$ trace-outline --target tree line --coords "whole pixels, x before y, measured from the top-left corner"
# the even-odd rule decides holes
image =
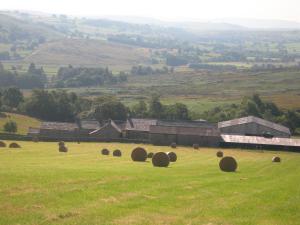
[[[173,120],[191,120],[191,113],[186,105],[182,103],[177,103],[169,105],[163,104],[160,100],[160,96],[155,94],[146,102],[141,100],[130,108],[126,106],[116,98],[112,96],[102,96],[92,100],[80,97],[75,93],[69,93],[65,91],[50,91],[39,89],[33,90],[29,97],[24,97],[21,91],[16,86],[0,90],[0,107],[1,111],[12,111],[26,114],[39,119],[47,121],[73,122],[79,119],[96,119],[101,122],[111,119],[116,120],[125,120],[129,117],[140,118],[147,118]],[[248,97],[244,97],[240,104],[233,104],[220,107],[216,107],[204,113],[201,117],[211,122],[218,122],[251,115],[258,117],[284,125],[290,128],[293,134],[300,134],[300,110],[285,110],[279,109],[275,103],[262,100],[258,94]]]

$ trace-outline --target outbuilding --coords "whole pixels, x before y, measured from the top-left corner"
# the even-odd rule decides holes
[[[245,117],[221,122],[218,123],[218,127],[221,133],[224,134],[240,135],[249,136],[276,137],[289,138],[291,135],[290,129],[282,125],[275,123],[256,117],[252,116],[247,116],[249,117]]]

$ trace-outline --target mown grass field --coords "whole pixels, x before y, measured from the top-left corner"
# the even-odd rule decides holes
[[[224,150],[225,154],[233,156],[237,159],[239,165],[237,173],[225,173],[220,171],[218,167],[219,160],[215,155],[217,149],[202,148],[198,150],[185,147],[179,147],[175,150],[179,159],[168,168],[154,168],[150,162],[140,163],[132,162],[130,158],[130,152],[137,144],[99,143],[67,143],[69,153],[59,153],[57,143],[43,143],[19,142],[23,148],[19,150],[11,150],[7,148],[0,148],[0,224],[126,224],[227,224],[291,225],[300,224],[300,189],[299,185],[300,175],[300,154],[294,153],[272,152],[257,152],[242,150]],[[100,150],[105,147],[112,150],[117,148],[123,150],[123,157],[101,156]],[[170,147],[162,147],[147,145],[142,145],[149,151],[169,151]],[[277,164],[271,163],[271,157],[278,154],[282,159],[282,163]]]
[[[40,127],[40,121],[34,118],[27,116],[18,114],[10,113],[5,113],[6,117],[1,117],[0,115],[0,132],[5,132],[3,127],[7,122],[12,121],[16,122],[18,130],[17,129],[17,134],[27,134],[29,126],[30,127],[36,127],[36,128]]]

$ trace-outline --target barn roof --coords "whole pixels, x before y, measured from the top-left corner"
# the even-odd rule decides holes
[[[227,127],[239,125],[249,123],[256,123],[266,127],[286,133],[290,135],[291,133],[289,129],[289,128],[286,127],[279,124],[274,123],[257,117],[251,116],[247,116],[249,117],[245,117],[231,120],[227,121],[219,122],[218,124],[218,128],[222,128]]]
[[[78,128],[77,124],[73,123],[57,122],[42,122],[40,128],[40,130],[44,129],[55,130],[61,130],[72,131],[76,129],[77,128]]]
[[[125,129],[127,130],[144,131],[150,131],[150,127],[151,125],[155,125],[157,124],[157,120],[153,119],[128,119],[126,123]]]
[[[109,121],[104,125],[98,129],[95,130],[89,133],[89,134],[93,135],[91,134],[97,134],[106,128],[111,126],[112,127],[120,133],[122,132],[121,130],[116,123],[112,120]]]
[[[94,120],[81,120],[80,123],[82,129],[93,130],[99,129],[100,127],[100,125],[98,121]]]
[[[29,127],[28,130],[28,135],[33,134],[39,134],[40,133],[40,129],[38,128]]]
[[[203,120],[191,121],[169,120],[158,120],[157,123],[157,125],[166,126],[186,127],[216,127],[216,125],[215,125]]]
[[[220,136],[220,133],[218,129],[211,127],[194,127],[174,126],[168,126],[156,125],[152,125],[154,126],[150,126],[150,133],[163,134],[177,134],[186,135],[205,136]]]
[[[300,147],[300,139],[282,138],[275,137],[271,138],[267,138],[258,136],[252,136],[232,135],[227,135],[223,134],[225,135],[221,135],[223,141],[227,143],[249,144],[266,145],[286,146]]]

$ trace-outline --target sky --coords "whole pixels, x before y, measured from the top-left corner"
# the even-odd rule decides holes
[[[228,18],[245,18],[268,19],[273,19],[288,20],[300,22],[300,0],[1,0],[0,6],[0,10],[16,10],[37,11],[41,12],[79,16],[122,16],[149,17],[167,21],[207,21],[215,19]]]

